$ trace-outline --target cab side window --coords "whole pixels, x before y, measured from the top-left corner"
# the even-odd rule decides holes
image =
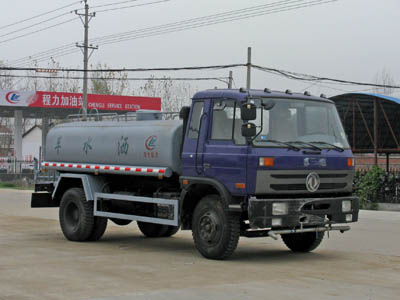
[[[211,140],[233,140],[237,144],[245,144],[245,138],[241,134],[241,129],[242,121],[240,115],[240,110],[235,101],[225,100],[219,101],[214,101],[213,110],[213,115],[211,135]]]
[[[193,139],[197,139],[199,135],[200,129],[200,124],[201,116],[203,115],[204,107],[204,102],[197,102],[193,105],[193,109],[190,123],[188,133],[188,138]]]

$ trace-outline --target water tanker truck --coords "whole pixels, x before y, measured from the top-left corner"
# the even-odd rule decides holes
[[[347,223],[358,221],[359,199],[351,194],[354,171],[354,159],[334,103],[324,97],[293,93],[289,91],[216,89],[199,92],[194,96],[190,107],[183,107],[179,114],[179,119],[165,120],[160,112],[137,111],[136,119],[131,121],[85,121],[64,123],[54,126],[47,135],[45,156],[40,166],[47,171],[55,170],[59,176],[54,182],[36,183],[31,202],[31,207],[59,207],[59,219],[63,235],[70,241],[93,241],[101,238],[109,220],[121,226],[136,220],[141,233],[150,238],[169,237],[179,230],[192,230],[195,247],[207,259],[225,259],[235,251],[240,237],[269,237],[276,239],[280,236],[288,248],[297,252],[309,252],[319,246],[326,231],[338,230],[342,233],[350,229]]]

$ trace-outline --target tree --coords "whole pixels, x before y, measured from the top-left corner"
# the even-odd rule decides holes
[[[381,71],[377,72],[374,78],[374,82],[377,84],[385,86],[383,87],[376,87],[374,91],[378,94],[389,95],[393,94],[395,90],[396,89],[394,89],[388,86],[395,86],[396,84],[391,73],[388,69],[384,68]]]
[[[11,118],[0,118],[0,157],[10,156],[11,152],[11,147],[13,143],[13,139],[11,127]]]
[[[7,89],[13,89],[14,85],[14,78],[7,76],[11,75],[11,71],[4,70],[0,70],[0,90]],[[1,62],[0,60],[0,67],[5,67],[5,65],[2,60]]]
[[[165,80],[155,80],[151,79],[146,82],[144,86],[140,87],[136,93],[143,96],[154,97],[160,97],[162,102],[162,111],[167,112],[179,112],[182,107],[186,105],[190,105],[190,100],[194,92],[194,91],[190,84],[183,82],[177,82],[173,81],[167,77],[164,76]],[[153,78],[155,76],[150,76]]]
[[[128,92],[129,88],[129,84],[127,80],[127,72],[93,72],[92,75],[90,92],[94,94],[122,95]],[[98,70],[109,68],[106,64],[102,65],[101,63],[98,63],[95,68]],[[90,67],[93,68],[93,66]]]

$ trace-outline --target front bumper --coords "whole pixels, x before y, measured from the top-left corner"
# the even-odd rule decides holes
[[[321,198],[279,199],[260,199],[253,197],[249,198],[248,212],[250,227],[254,229],[269,228],[290,228],[316,226],[328,224],[348,223],[358,221],[359,203],[358,197],[349,196],[351,197]],[[284,202],[288,204],[288,209],[287,214],[281,215],[273,215],[272,205],[278,202]],[[342,201],[351,201],[351,210],[348,212],[342,212]],[[351,215],[351,222],[348,218],[346,221],[346,215]]]

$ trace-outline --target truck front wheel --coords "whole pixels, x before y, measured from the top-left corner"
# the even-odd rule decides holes
[[[94,217],[94,225],[92,231],[90,235],[87,239],[89,241],[96,241],[100,239],[103,235],[107,227],[107,225],[108,219],[103,217]]]
[[[232,255],[236,248],[237,247],[240,235],[240,216],[231,214],[224,209],[219,196],[215,195],[209,195],[202,198],[195,208],[192,221],[192,233],[195,245],[198,251],[205,257],[211,259],[224,259]]]
[[[324,236],[324,232],[308,232],[304,233],[286,234],[281,235],[283,241],[287,247],[291,250],[295,252],[309,252],[317,248],[321,243]]]

